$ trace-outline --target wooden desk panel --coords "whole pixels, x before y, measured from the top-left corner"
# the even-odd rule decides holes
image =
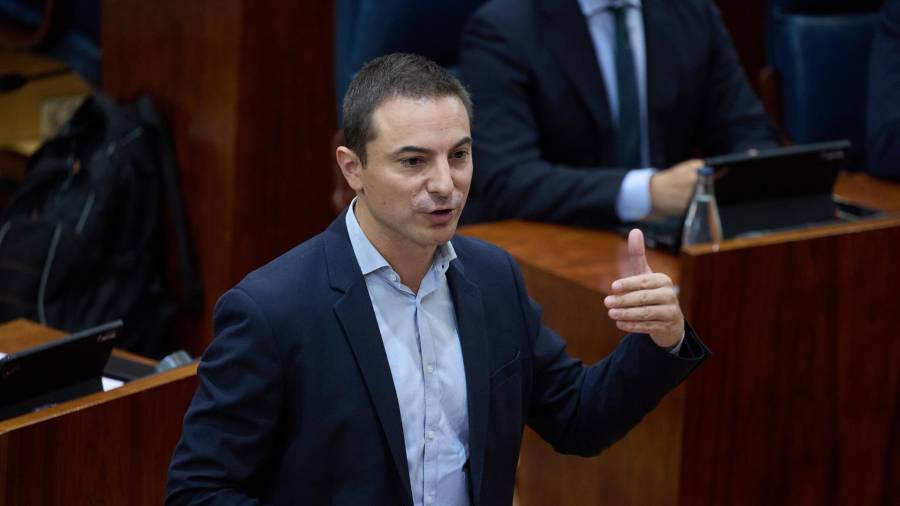
[[[0,504],[18,505],[43,504],[100,505],[157,505],[163,503],[165,481],[170,457],[181,432],[182,418],[197,386],[195,364],[132,381],[112,391],[93,394],[32,413],[0,422]],[[64,333],[22,320],[0,325],[0,351],[12,352],[61,337]]]
[[[824,227],[725,244],[717,253],[702,245],[683,252],[683,308],[715,355],[689,380],[685,412],[680,505],[730,504],[822,505],[897,504],[900,500],[900,344],[900,331],[890,315],[900,314],[900,300],[895,291],[900,282],[900,265],[895,258],[900,246],[900,217],[833,227]]]

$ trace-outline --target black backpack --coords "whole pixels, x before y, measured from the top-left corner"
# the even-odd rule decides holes
[[[87,99],[55,138],[48,140],[29,160],[24,181],[0,216],[0,322],[22,317],[71,332],[118,318],[126,322],[118,346],[152,357],[164,355],[173,346],[167,340],[176,314],[199,315],[202,302],[202,288],[197,272],[180,193],[171,139],[160,114],[146,97],[126,107],[99,93]],[[179,276],[174,287],[165,282],[167,250],[163,241],[164,231],[176,238]]]

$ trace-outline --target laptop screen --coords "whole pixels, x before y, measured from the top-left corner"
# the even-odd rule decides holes
[[[64,392],[77,390],[82,395],[100,383],[104,367],[111,353],[113,344],[122,325],[122,321],[114,321],[78,332],[20,352],[8,355],[0,359],[0,419],[29,411],[38,407],[43,400],[44,404],[61,402],[73,397]],[[34,407],[31,401],[36,399],[39,405]]]
[[[835,182],[844,164],[850,144],[848,140],[835,141],[763,150],[755,150],[707,158],[704,162],[715,170],[715,193],[725,239],[756,234],[774,230],[796,228],[818,223],[838,221],[842,215],[842,204],[833,202],[832,194]],[[643,230],[650,246],[676,251],[680,248],[682,217],[672,217],[633,224]],[[871,210],[861,210],[865,213],[873,214]]]
[[[850,144],[847,140],[836,141],[740,153],[705,159],[706,164],[715,170],[715,192],[725,238],[779,229],[794,228],[816,223],[836,221],[835,205],[832,200],[833,188],[840,171],[844,166]]]
[[[752,150],[745,152],[708,158],[704,162],[715,170],[715,191],[718,204],[723,206],[752,201],[769,201],[806,195],[824,195],[831,196],[833,187],[840,171],[844,167],[847,151],[851,145],[847,140],[837,141],[763,150]]]

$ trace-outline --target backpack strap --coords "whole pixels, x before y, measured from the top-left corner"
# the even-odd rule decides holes
[[[135,103],[135,110],[152,135],[158,148],[160,176],[163,197],[172,230],[177,240],[179,277],[180,288],[179,293],[182,299],[179,304],[189,315],[198,316],[202,313],[203,295],[203,287],[196,264],[196,260],[180,189],[177,164],[175,157],[172,139],[163,117],[147,96],[142,96]]]

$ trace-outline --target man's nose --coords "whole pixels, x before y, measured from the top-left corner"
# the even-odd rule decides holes
[[[452,193],[454,186],[451,174],[451,169],[447,160],[440,160],[434,167],[427,183],[426,189],[429,193],[444,196],[448,196]]]

